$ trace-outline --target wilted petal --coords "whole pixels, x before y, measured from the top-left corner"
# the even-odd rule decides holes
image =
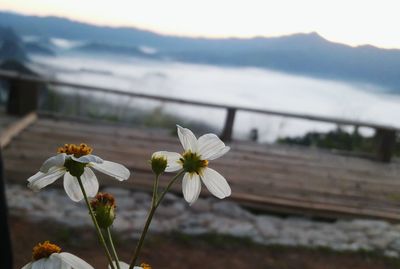
[[[124,166],[120,164],[108,161],[104,161],[101,163],[92,163],[91,166],[92,167],[97,170],[103,173],[113,177],[120,181],[122,181],[128,179],[130,175],[130,171]]]
[[[95,155],[85,155],[78,158],[77,158],[73,156],[71,158],[76,161],[82,163],[91,163],[89,162],[96,163],[101,163],[104,161],[101,158]]]
[[[63,166],[65,162],[66,154],[64,153],[60,153],[55,156],[51,157],[45,161],[42,165],[40,169],[40,172],[45,173],[47,173],[51,167],[61,167]]]
[[[228,152],[230,148],[225,146],[225,145],[216,134],[205,134],[198,139],[198,151],[202,158],[202,159],[209,160],[213,160],[223,155],[227,152]]]
[[[195,136],[192,132],[192,131],[186,128],[180,127],[182,126],[177,125],[177,130],[178,136],[183,147],[185,151],[197,152],[197,140]]]
[[[201,177],[201,178],[204,183],[209,191],[215,196],[221,199],[231,195],[231,189],[225,178],[216,171],[210,168],[207,168],[203,170]]]
[[[83,198],[83,194],[80,188],[77,178],[72,176],[68,171],[64,176],[64,180],[63,182],[64,188],[67,194],[70,198],[72,200],[76,202],[78,202],[82,200]]]
[[[38,191],[43,188],[57,180],[57,179],[63,175],[66,171],[64,167],[59,168],[53,167],[55,168],[52,168],[46,173],[39,172],[29,178],[28,179],[28,187],[34,191]]]
[[[181,154],[174,152],[163,151],[159,151],[154,153],[153,152],[152,158],[158,156],[164,156],[167,160],[167,168],[164,170],[167,172],[171,172],[179,170],[182,168],[182,163],[180,160],[180,158],[182,158]]]
[[[199,175],[195,174],[193,174],[185,173],[182,183],[182,189],[185,200],[190,204],[192,204],[198,199],[201,189],[201,183]]]
[[[92,266],[82,259],[74,255],[67,252],[64,252],[57,254],[61,257],[62,261],[66,263],[75,269],[94,269]],[[54,255],[56,254],[51,254]]]

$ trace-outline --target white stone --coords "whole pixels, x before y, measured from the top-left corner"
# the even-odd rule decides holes
[[[247,237],[256,242],[264,244],[278,244],[292,246],[328,247],[335,250],[377,250],[390,257],[399,257],[400,251],[400,224],[392,224],[382,221],[357,219],[353,220],[341,220],[331,223],[315,221],[305,218],[293,217],[283,218],[266,215],[254,215],[231,201],[209,198],[205,199],[201,198],[190,207],[182,198],[172,194],[168,194],[156,213],[150,228],[150,232],[156,233],[176,231],[191,234],[218,233],[241,237]],[[71,201],[63,189],[53,188],[47,188],[36,194],[24,186],[8,184],[6,190],[10,215],[27,217],[33,221],[41,221],[50,220],[71,227],[92,226],[91,220],[84,202],[76,203]],[[151,200],[151,196],[147,193],[141,192],[133,192],[125,189],[115,188],[108,188],[104,190],[114,194],[117,200],[117,217],[114,223],[114,228],[131,237],[138,238],[146,220]]]
[[[190,206],[190,210],[194,212],[199,212],[204,213],[202,212],[207,212],[211,211],[212,207],[211,199],[198,199],[197,201]]]
[[[278,229],[279,222],[278,220],[271,217],[265,216],[258,216],[255,221],[256,228],[257,228],[264,237],[269,237],[267,238],[273,237],[277,237],[279,232]]]
[[[217,213],[218,214],[235,218],[249,219],[253,219],[254,217],[252,214],[247,211],[243,209],[238,205],[232,202],[224,201],[220,201],[213,204],[213,211]]]

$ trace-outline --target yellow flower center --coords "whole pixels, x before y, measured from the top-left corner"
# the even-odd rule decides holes
[[[61,252],[61,248],[58,246],[54,244],[52,244],[48,241],[43,242],[45,243],[40,243],[36,245],[33,249],[32,256],[33,260],[36,261],[43,258],[48,258],[51,254],[55,253],[59,253]]]
[[[81,145],[70,144],[66,144],[62,147],[60,147],[57,149],[57,153],[65,153],[68,155],[73,155],[78,158],[82,156],[90,154],[92,152],[92,148],[87,145],[83,143],[79,144]]]
[[[150,265],[146,263],[142,263],[140,266],[144,269],[152,269]]]
[[[198,154],[196,153],[192,153],[191,151],[187,151],[181,156],[184,157],[179,160],[182,164],[183,168],[186,172],[191,173],[201,174],[202,170],[208,166],[208,160],[202,160]]]

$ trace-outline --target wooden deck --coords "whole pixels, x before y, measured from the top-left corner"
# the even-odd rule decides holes
[[[222,158],[212,162],[210,166],[221,172],[232,186],[232,199],[249,207],[276,212],[300,214],[321,217],[362,217],[386,219],[392,221],[400,221],[400,164],[397,159],[388,165],[365,159],[338,155],[327,151],[299,148],[234,142],[230,152]],[[79,143],[84,142],[94,147],[94,154],[106,159],[122,163],[134,172],[128,181],[120,183],[100,174],[102,185],[116,185],[128,188],[149,190],[152,184],[152,174],[150,173],[148,161],[152,153],[157,150],[182,151],[178,138],[170,135],[168,131],[142,130],[119,126],[43,118],[40,118],[18,134],[4,149],[3,154],[5,165],[6,180],[25,184],[28,177],[36,172],[44,160],[55,153],[56,148],[65,143]],[[174,191],[180,192],[181,184],[176,184]],[[210,195],[204,187],[202,195]],[[161,185],[165,185],[166,180],[161,178]]]

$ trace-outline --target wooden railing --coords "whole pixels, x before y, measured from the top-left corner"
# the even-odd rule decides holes
[[[362,121],[342,119],[342,118],[319,116],[308,114],[302,114],[279,111],[275,110],[261,109],[240,106],[236,106],[188,100],[184,99],[158,96],[140,93],[130,92],[101,87],[68,82],[38,77],[37,76],[25,75],[12,71],[0,70],[0,79],[7,80],[10,84],[10,90],[18,93],[15,98],[20,100],[9,100],[10,106],[18,106],[27,101],[25,96],[29,96],[28,99],[37,100],[28,94],[23,94],[36,89],[33,85],[48,85],[65,86],[82,90],[119,95],[173,103],[213,108],[226,110],[226,118],[221,136],[224,141],[232,141],[232,136],[236,113],[238,111],[292,118],[343,125],[359,127],[367,127],[375,130],[375,135],[376,159],[386,162],[390,161],[393,154],[396,140],[396,136],[400,129],[393,126],[384,125]]]

